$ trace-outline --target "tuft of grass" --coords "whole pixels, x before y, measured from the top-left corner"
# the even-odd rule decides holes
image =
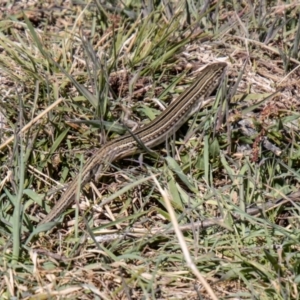
[[[0,191],[1,298],[41,298],[165,299],[255,298],[264,299],[299,299],[299,273],[299,131],[299,36],[299,5],[293,0],[280,5],[275,1],[242,2],[236,1],[127,1],[113,4],[96,0],[71,5],[38,2],[34,5],[17,2],[6,3],[6,9],[1,11],[0,34],[0,147],[1,176]],[[175,135],[155,149],[158,158],[146,152],[114,163],[101,180],[78,192],[79,204],[64,213],[64,222],[44,235],[37,235],[36,224],[59,198],[62,188],[79,172],[86,158],[107,141],[127,131],[121,122],[131,109],[131,120],[141,125],[155,118],[165,106],[190,85],[201,66],[218,60],[228,62],[227,76],[211,101]],[[24,243],[31,233],[30,242]]]

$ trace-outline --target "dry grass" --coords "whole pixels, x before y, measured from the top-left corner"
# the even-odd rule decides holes
[[[74,5],[66,1],[59,5],[48,1],[14,2],[0,1],[0,159],[1,163],[0,204],[0,244],[3,255],[0,259],[0,298],[41,299],[210,299],[206,288],[197,280],[203,276],[218,299],[299,299],[299,166],[300,162],[299,81],[300,6],[297,1],[211,1],[163,1],[164,5],[147,0],[144,6],[138,0],[101,4],[99,0]],[[79,205],[69,209],[54,229],[42,235],[35,230],[37,222],[49,211],[61,193],[61,187],[79,173],[86,158],[109,139],[125,132],[121,122],[124,106],[132,110],[131,119],[140,124],[150,121],[189,85],[200,67],[213,61],[226,61],[228,65],[227,75],[212,105],[206,107],[166,143],[155,148],[160,160],[146,153],[116,162],[101,181],[93,183],[81,193]],[[178,228],[185,238],[178,243]],[[106,201],[110,201],[103,207],[96,206]],[[166,204],[164,198],[170,200],[171,208]]]

